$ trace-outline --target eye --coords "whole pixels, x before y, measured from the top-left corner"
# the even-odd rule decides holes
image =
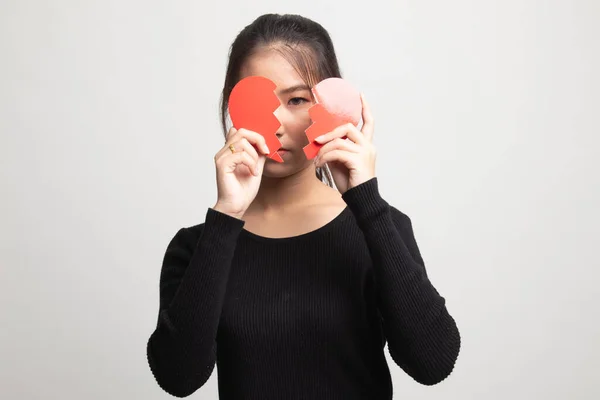
[[[294,97],[288,101],[288,104],[298,106],[296,105],[301,105],[305,103],[310,101],[306,99],[301,97]]]

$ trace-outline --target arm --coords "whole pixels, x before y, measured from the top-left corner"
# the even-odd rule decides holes
[[[214,368],[216,360],[216,336],[229,272],[238,236],[244,224],[241,220],[208,208],[205,222],[201,227],[200,237],[193,233],[190,228],[181,228],[168,245],[163,261],[160,278],[160,303],[157,326],[147,342],[147,357],[150,368],[159,386],[168,393],[177,397],[185,397],[191,395],[208,380]]]
[[[389,205],[379,195],[377,178],[373,178],[343,193],[343,197],[355,216],[358,223],[365,236],[373,262],[374,273],[378,289],[378,302],[390,353],[394,362],[418,382],[425,385],[433,385],[445,379],[453,370],[460,348],[460,335],[455,322],[445,307],[445,300],[437,291],[428,278],[423,261],[415,241],[410,218]]]

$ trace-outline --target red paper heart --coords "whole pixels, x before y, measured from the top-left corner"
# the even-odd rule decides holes
[[[359,92],[354,89],[351,85],[341,78],[329,78],[320,82],[312,88],[312,92],[315,98],[317,104],[313,105],[309,110],[309,115],[313,123],[306,131],[306,135],[310,143],[303,150],[308,160],[313,159],[323,145],[314,141],[318,137],[333,130],[342,125],[351,122],[357,127],[361,118],[362,108],[362,103]]]
[[[281,125],[280,122],[273,113],[281,104],[279,99],[274,92],[277,86],[270,80],[264,77],[258,76],[250,76],[239,81],[233,88],[228,102],[229,112],[233,125],[237,129],[244,128],[259,133],[264,137],[270,152],[268,157],[278,162],[283,162],[283,160],[277,152],[282,145],[276,134]]]

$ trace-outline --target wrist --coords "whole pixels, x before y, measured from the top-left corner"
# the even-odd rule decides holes
[[[231,209],[224,205],[218,202],[211,208],[214,210],[219,212],[241,220],[245,212],[241,211],[232,211]]]

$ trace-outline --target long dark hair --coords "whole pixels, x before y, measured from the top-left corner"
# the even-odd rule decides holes
[[[298,15],[265,14],[256,19],[238,34],[231,46],[223,90],[221,96],[221,107],[220,114],[223,133],[227,133],[227,115],[229,97],[234,86],[239,82],[241,68],[245,61],[259,50],[268,47],[281,53],[296,70],[308,86],[312,87],[321,80],[332,77],[342,77],[332,41],[329,34],[319,23]],[[317,177],[330,186],[335,187],[329,169],[326,165],[324,168],[317,168]]]

